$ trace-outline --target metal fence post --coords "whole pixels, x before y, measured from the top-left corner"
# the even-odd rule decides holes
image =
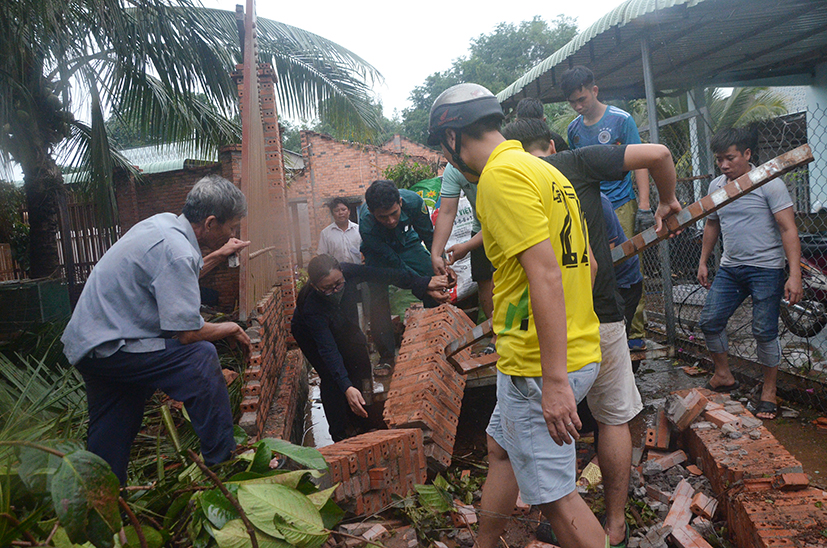
[[[676,322],[674,309],[671,264],[670,257],[670,241],[666,240],[657,245],[661,264],[662,287],[667,341],[668,345],[674,347],[676,343]],[[659,134],[655,90],[652,71],[649,45],[647,36],[642,36],[641,43],[643,73],[647,105],[647,113],[649,122],[650,142],[659,144]]]

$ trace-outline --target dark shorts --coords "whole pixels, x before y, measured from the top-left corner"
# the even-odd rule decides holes
[[[472,280],[478,282],[492,279],[494,268],[490,261],[485,254],[484,246],[481,246],[470,251],[470,257]],[[476,232],[472,232],[472,237],[476,235]]]

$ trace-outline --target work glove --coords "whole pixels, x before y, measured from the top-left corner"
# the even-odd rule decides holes
[[[651,210],[647,210],[639,209],[635,215],[635,220],[634,229],[636,235],[651,227],[655,224],[654,214]]]

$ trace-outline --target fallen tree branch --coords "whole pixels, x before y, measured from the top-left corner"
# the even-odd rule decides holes
[[[142,548],[148,548],[147,542],[141,527],[135,515],[129,507],[125,500],[121,497],[118,498],[120,508],[127,514],[127,515],[136,532],[139,541]]]
[[[233,496],[220,480],[204,463],[193,450],[187,448],[187,453],[190,458],[211,480],[234,507],[239,514],[242,521],[245,525],[247,531],[253,548],[258,548],[257,540],[254,527],[247,516],[237,499]]]

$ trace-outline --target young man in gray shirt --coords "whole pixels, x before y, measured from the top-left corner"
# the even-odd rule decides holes
[[[753,316],[752,331],[756,341],[758,360],[763,366],[764,383],[756,409],[757,418],[772,420],[777,414],[776,395],[777,368],[782,357],[778,335],[778,320],[782,295],[793,305],[801,299],[800,243],[791,200],[783,180],[777,178],[706,217],[697,277],[700,283],[709,290],[699,323],[712,359],[715,372],[706,387],[718,392],[730,392],[739,386],[728,367],[726,322],[748,295],[752,297]],[[709,194],[713,194],[726,184],[751,171],[756,163],[757,134],[748,128],[731,128],[719,132],[712,138],[711,147],[722,175],[710,183]],[[719,234],[723,236],[724,253],[715,280],[710,284],[707,264]],[[785,272],[785,259],[789,266],[789,278]]]

